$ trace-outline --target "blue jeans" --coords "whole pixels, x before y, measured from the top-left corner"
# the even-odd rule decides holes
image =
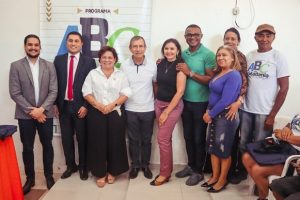
[[[194,171],[198,173],[202,173],[206,158],[206,134],[207,124],[203,120],[203,116],[207,108],[208,102],[190,102],[184,100],[184,107],[182,115],[182,119],[184,132],[184,136],[186,145],[186,149],[188,158],[188,164]]]
[[[241,133],[240,148],[242,152],[246,152],[246,146],[248,143],[258,141],[272,135],[273,130],[265,130],[264,127],[264,123],[268,115],[264,115],[251,113],[241,110],[240,114],[241,124]]]
[[[154,111],[146,112],[138,112],[126,111],[127,123],[129,142],[129,151],[132,162],[132,167],[134,168],[147,167],[149,164],[151,153],[151,141],[153,132],[153,128],[155,112]]]

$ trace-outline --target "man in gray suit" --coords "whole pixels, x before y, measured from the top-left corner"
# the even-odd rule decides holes
[[[53,105],[57,95],[57,79],[55,69],[53,64],[39,57],[41,48],[40,40],[38,36],[30,34],[26,36],[24,40],[24,48],[26,53],[26,57],[12,63],[11,65],[9,77],[9,88],[10,96],[16,104],[15,117],[18,121],[20,132],[21,141],[23,145],[23,161],[27,178],[25,185],[23,187],[23,192],[24,194],[28,193],[35,184],[34,157],[33,149],[35,136],[37,129],[43,149],[43,156],[44,174],[46,178],[47,188],[49,189],[54,185],[53,172],[53,160],[54,156],[52,143],[53,133],[53,118],[54,114]]]

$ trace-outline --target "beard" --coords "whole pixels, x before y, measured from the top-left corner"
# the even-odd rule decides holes
[[[40,54],[38,53],[39,54],[35,54],[33,55],[27,52],[26,53],[29,58],[35,58],[39,57]]]

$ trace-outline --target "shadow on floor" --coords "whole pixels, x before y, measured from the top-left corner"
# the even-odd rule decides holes
[[[39,200],[42,195],[48,190],[44,189],[31,189],[31,191],[23,197],[25,198],[23,199],[28,200]]]

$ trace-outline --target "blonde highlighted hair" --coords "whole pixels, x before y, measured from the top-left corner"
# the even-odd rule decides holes
[[[218,72],[222,71],[221,70],[217,63],[217,56],[218,52],[222,49],[226,49],[231,55],[234,60],[231,65],[230,68],[233,69],[240,71],[241,70],[241,66],[237,55],[237,51],[233,48],[227,45],[224,45],[219,47],[216,53],[216,61],[217,67],[216,71]]]

